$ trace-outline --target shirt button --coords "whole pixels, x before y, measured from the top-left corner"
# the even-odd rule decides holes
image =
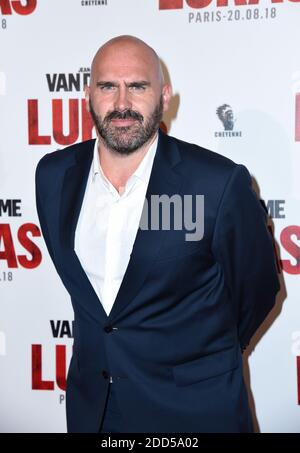
[[[104,327],[104,330],[106,333],[110,333],[113,329],[114,328],[110,325],[108,325]]]

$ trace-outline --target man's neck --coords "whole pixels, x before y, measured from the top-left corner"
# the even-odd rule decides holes
[[[128,155],[122,155],[107,148],[100,137],[98,141],[98,147],[99,161],[103,172],[107,178],[120,194],[123,193],[127,181],[137,168],[153,143],[157,136],[157,132],[152,138],[139,149]]]

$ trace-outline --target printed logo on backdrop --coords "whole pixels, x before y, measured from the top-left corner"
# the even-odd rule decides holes
[[[65,401],[65,395],[68,367],[72,353],[73,331],[73,321],[63,320],[50,320],[49,325],[49,333],[54,342],[47,341],[45,345],[39,343],[31,345],[32,380],[31,385],[33,391],[51,391],[58,392],[60,405]]]
[[[90,74],[90,68],[80,67],[76,73],[49,73],[44,75],[45,96],[38,99],[28,99],[28,145],[51,145],[53,151],[53,146],[59,145],[64,147],[75,143],[78,141],[84,141],[92,138],[93,124],[92,119],[89,113],[86,109],[86,103],[83,94],[84,86],[89,84]],[[42,120],[48,124],[40,127]]]
[[[256,23],[258,22],[273,21],[278,18],[283,5],[282,4],[288,5],[291,7],[296,7],[300,0],[159,0],[159,10],[169,11],[170,14],[176,10],[183,13],[189,24],[198,24],[226,22],[231,23],[238,21],[246,21]]]
[[[108,0],[80,0],[81,7],[82,6],[107,6],[108,4]]]
[[[282,271],[290,275],[300,276],[300,247],[299,243],[300,237],[300,225],[285,225],[281,230],[279,237],[279,244],[281,255],[284,255],[284,258],[281,258],[276,248],[275,241],[273,244],[276,258],[276,262],[278,273],[282,273]],[[261,203],[271,220],[276,221],[276,227],[277,231],[280,229],[282,224],[286,224],[286,200],[282,199],[271,199],[267,200],[261,200]],[[274,237],[273,228],[270,224],[268,227],[272,236]]]
[[[25,16],[31,15],[36,9],[37,5],[37,0],[27,0],[23,1],[19,0],[0,0],[0,7],[1,29],[6,30],[8,26],[8,18],[18,15]]]
[[[19,217],[22,217],[22,199],[0,199],[0,284],[10,285],[13,281],[14,277],[14,271],[18,269],[33,269],[39,266],[42,260],[42,254],[40,249],[35,242],[34,238],[42,236],[37,225],[31,222],[25,222],[24,224],[20,218],[20,222],[17,221]]]
[[[274,243],[275,254],[277,259],[277,267],[278,273],[284,272],[290,275],[300,275],[300,247],[298,243],[300,236],[300,225],[286,225],[281,230],[279,237],[280,254],[286,257],[281,258]],[[285,212],[286,208],[284,199],[270,199],[265,202],[261,201],[262,204],[271,219],[276,220],[276,227],[277,231],[285,221],[286,217],[286,213]],[[269,226],[271,235],[273,236],[273,231],[271,226]]]
[[[214,135],[216,136],[214,137],[242,137],[242,133],[243,132],[234,130],[236,119],[234,116],[233,110],[231,106],[230,105],[225,103],[220,106],[216,109],[216,114],[223,126],[224,131],[215,131]]]

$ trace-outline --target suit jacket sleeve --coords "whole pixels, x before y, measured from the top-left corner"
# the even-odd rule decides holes
[[[246,167],[242,165],[237,165],[234,170],[226,186],[219,206],[213,239],[213,253],[224,271],[225,281],[228,288],[238,331],[239,341],[243,351],[248,344],[252,336],[275,304],[275,297],[280,287],[277,272],[273,239],[267,225],[267,213],[261,204],[251,185],[251,177]]]
[[[56,269],[57,270],[53,251],[51,245],[47,224],[44,212],[43,204],[42,199],[42,171],[41,167],[42,167],[44,161],[48,157],[45,155],[39,162],[36,168],[35,177],[35,190],[36,204],[37,212],[41,229],[48,251]]]

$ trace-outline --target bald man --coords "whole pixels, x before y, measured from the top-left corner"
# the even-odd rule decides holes
[[[97,138],[49,153],[39,161],[36,172],[36,204],[43,236],[57,272],[70,295],[75,317],[73,354],[67,376],[66,404],[68,432],[137,432],[152,433],[253,432],[253,427],[242,371],[242,353],[274,304],[279,285],[272,241],[267,225],[267,215],[251,187],[251,178],[246,168],[216,153],[166,135],[159,129],[163,114],[168,109],[172,88],[165,83],[159,59],[155,51],[140,39],[132,36],[118,36],[101,46],[92,61],[90,85],[85,90],[86,104],[95,124]]]

